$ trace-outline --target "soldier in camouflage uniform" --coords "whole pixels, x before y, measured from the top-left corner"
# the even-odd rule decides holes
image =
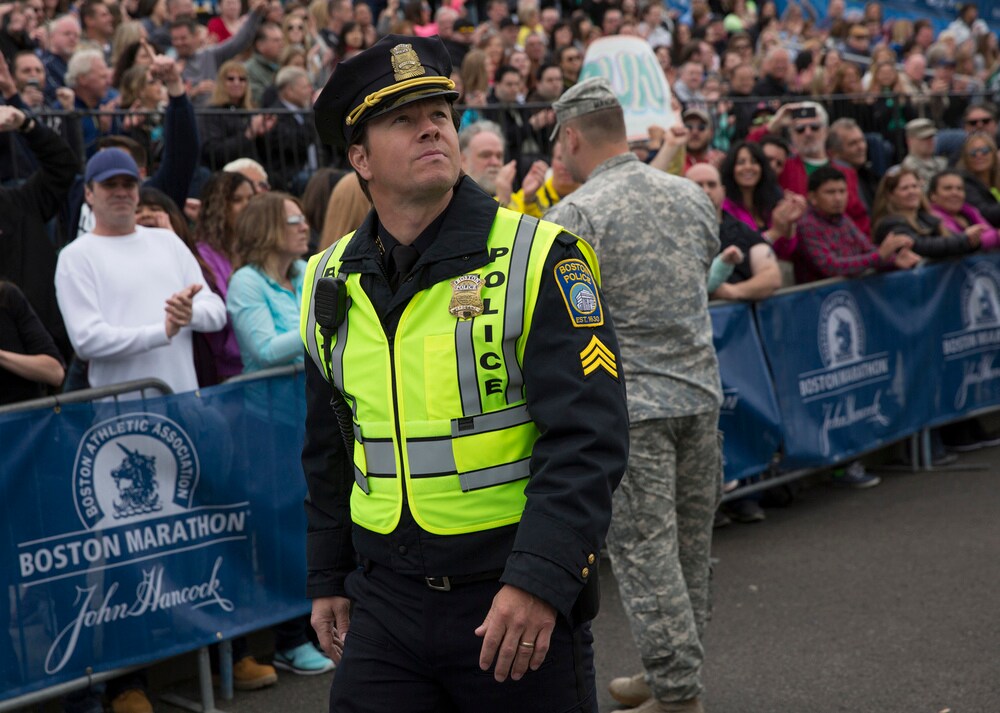
[[[712,204],[696,184],[644,165],[628,150],[622,109],[606,80],[595,78],[574,86],[554,105],[564,162],[582,186],[544,216],[588,240],[599,254],[604,292],[618,329],[628,393],[631,449],[626,475],[615,495],[613,520],[607,541],[621,595],[646,673],[612,681],[610,691],[617,700],[642,712],[702,713],[700,673],[704,656],[701,639],[709,612],[709,563],[713,516],[720,494],[722,476],[721,451],[717,433],[721,388],[707,304],[706,280],[711,260],[719,249],[718,224]]]

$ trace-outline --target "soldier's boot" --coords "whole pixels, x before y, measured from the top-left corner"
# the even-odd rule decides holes
[[[637,706],[651,699],[652,693],[650,687],[646,682],[644,672],[628,677],[621,677],[613,679],[608,686],[609,693],[616,701],[626,706],[632,707]]]
[[[113,699],[111,705],[113,713],[153,713],[153,708],[145,692],[139,689],[130,689],[123,692]]]
[[[705,710],[701,703],[699,698],[696,697],[685,701],[669,702],[662,702],[651,698],[629,712],[631,713],[705,713]]]

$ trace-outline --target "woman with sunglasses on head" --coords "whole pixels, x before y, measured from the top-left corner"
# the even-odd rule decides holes
[[[779,186],[767,157],[756,143],[741,141],[733,145],[720,166],[720,173],[727,197],[722,205],[723,209],[762,235],[771,244],[780,259],[789,259],[796,249],[795,224],[806,210],[806,203],[802,197],[792,193],[785,194]]]
[[[966,201],[974,206],[992,226],[1000,227],[1000,162],[997,155],[997,145],[986,132],[976,131],[968,136],[962,146],[956,168],[961,172],[965,185]]]
[[[933,214],[922,190],[919,175],[913,170],[894,165],[883,177],[877,189],[873,207],[873,242],[879,246],[890,233],[906,235],[913,240],[912,251],[921,256],[929,258],[941,258],[966,254],[979,248],[983,226],[971,226],[959,233],[953,233],[945,227],[941,219]]]
[[[274,191],[254,197],[240,216],[236,229],[237,235],[236,256],[239,267],[231,278],[226,302],[233,324],[246,372],[302,361],[304,355],[299,334],[299,312],[305,268],[303,257],[308,251],[309,227],[298,199],[281,192]]]
[[[276,120],[273,115],[249,114],[255,107],[249,87],[248,75],[243,63],[231,59],[220,67],[213,93],[204,112],[199,115],[202,144],[202,163],[212,171],[221,170],[224,165],[239,158],[260,159],[259,140],[276,125]]]
[[[963,177],[957,170],[949,169],[935,174],[928,183],[927,193],[932,213],[942,220],[944,227],[954,233],[963,233],[970,229],[978,230],[982,250],[995,250],[1000,244],[1000,235],[995,227],[991,226],[974,206],[967,202]]]

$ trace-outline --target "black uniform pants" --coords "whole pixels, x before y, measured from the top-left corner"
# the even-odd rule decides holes
[[[528,713],[535,710],[545,713],[597,713],[592,638],[589,622],[574,630],[559,616],[545,662],[537,671],[528,670],[520,681],[495,682],[492,669],[483,672],[478,665],[482,641],[473,631],[482,623],[501,584],[489,581],[457,585],[450,591],[434,591],[419,579],[404,577],[376,564],[367,571],[359,570],[349,576],[345,588],[354,605],[342,660],[334,675],[330,700],[330,713]]]

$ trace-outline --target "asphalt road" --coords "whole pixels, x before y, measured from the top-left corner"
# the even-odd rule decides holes
[[[714,614],[706,640],[705,700],[708,713],[1000,713],[1000,473],[1000,448],[963,457],[961,465],[982,468],[919,473],[887,473],[881,486],[863,491],[836,490],[820,482],[809,485],[789,508],[769,509],[767,522],[717,529],[714,550]],[[609,678],[639,671],[639,658],[630,636],[610,570],[604,566],[602,612],[594,624],[601,713],[617,709],[604,689]],[[326,711],[327,692],[333,674],[308,679],[284,674],[276,687],[216,703],[221,710],[242,713],[269,713],[273,711]],[[153,681],[193,667],[191,656],[157,666]],[[171,689],[196,695],[196,681],[171,685]],[[157,701],[156,710],[161,713],[181,710]],[[256,643],[266,651],[266,639]]]

